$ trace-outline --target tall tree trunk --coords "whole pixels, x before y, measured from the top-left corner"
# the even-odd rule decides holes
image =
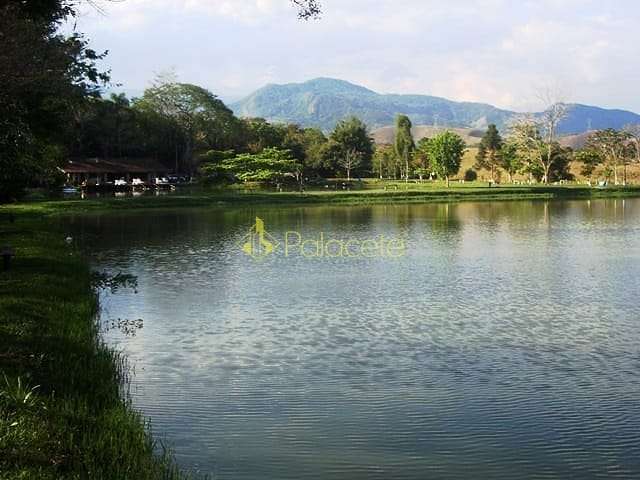
[[[407,151],[405,149],[405,155],[404,153],[405,161],[405,183],[408,183],[409,162],[409,156]]]
[[[447,174],[446,179],[447,188],[450,188],[450,180],[448,175]]]
[[[545,184],[549,184],[549,177],[550,167],[551,167],[550,163],[548,163],[544,165],[544,169],[543,182]]]

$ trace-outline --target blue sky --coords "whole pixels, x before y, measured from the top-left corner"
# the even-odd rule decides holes
[[[636,45],[640,45],[640,2],[629,0],[518,0],[323,0],[324,14],[320,21],[300,22],[288,0],[120,0],[103,3],[105,15],[86,9],[77,21],[77,30],[86,33],[95,49],[110,51],[106,64],[112,69],[113,80],[122,84],[121,90],[139,95],[157,73],[174,68],[181,81],[203,85],[227,101],[235,100],[268,83],[298,82],[321,76],[341,78],[383,93],[411,93],[436,95],[458,100],[487,102],[507,109],[526,110],[538,108],[535,91],[550,86],[561,91],[564,100],[640,112],[640,67]]]

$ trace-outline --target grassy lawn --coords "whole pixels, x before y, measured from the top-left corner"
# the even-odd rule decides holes
[[[180,478],[167,455],[162,458],[153,455],[154,447],[146,423],[120,396],[127,373],[124,358],[100,343],[96,321],[97,303],[90,272],[86,262],[64,242],[61,234],[45,226],[43,220],[33,216],[18,215],[13,224],[5,214],[0,220],[0,245],[11,245],[17,254],[9,271],[0,271],[0,479],[137,479]]]
[[[224,207],[248,205],[355,204],[412,203],[548,199],[579,199],[640,196],[640,186],[612,187],[601,189],[578,185],[549,186],[539,185],[508,185],[489,188],[487,182],[452,183],[449,189],[439,182],[409,183],[398,181],[382,181],[367,179],[362,182],[352,181],[350,189],[342,189],[342,181],[334,181],[328,188],[318,187],[301,192],[278,192],[259,189],[254,185],[244,185],[226,189],[194,190],[158,196],[146,195],[135,197],[105,197],[97,199],[81,199],[27,202],[0,207],[0,215],[9,211],[18,213],[35,215],[55,213],[94,212],[128,209],[195,207],[216,206]]]

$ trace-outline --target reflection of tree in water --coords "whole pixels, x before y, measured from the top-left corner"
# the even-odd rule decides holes
[[[129,274],[124,274],[120,272],[114,275],[109,274],[106,272],[92,272],[91,281],[94,288],[98,290],[110,290],[111,293],[117,293],[118,290],[122,288],[126,289],[130,289],[137,293],[138,283],[138,279],[136,276]]]
[[[637,218],[640,214],[640,202],[633,199],[613,198],[601,199],[571,202],[572,209],[579,214],[581,218],[592,222],[596,220],[610,224],[624,222],[625,218]]]
[[[137,332],[143,328],[144,324],[143,319],[123,319],[119,318],[106,321],[104,327],[104,331],[107,332],[113,330],[118,330],[124,335],[130,337],[136,336]]]
[[[501,228],[520,229],[534,224],[550,226],[552,216],[563,215],[567,207],[566,202],[556,202],[552,204],[547,200],[536,200],[532,201],[512,201],[463,203],[459,204],[459,216],[465,222],[479,221],[486,230],[497,231]]]

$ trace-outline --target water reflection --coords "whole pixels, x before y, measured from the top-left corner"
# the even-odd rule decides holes
[[[102,293],[103,320],[144,318],[144,328],[133,338],[112,329],[106,339],[128,351],[137,368],[132,390],[135,404],[152,418],[156,431],[170,439],[182,464],[224,478],[470,478],[634,478],[640,475],[640,354],[640,334],[637,273],[640,266],[640,200],[600,200],[563,202],[517,202],[345,207],[206,209],[68,218],[63,220],[74,237],[84,239],[97,269],[137,275],[139,292]],[[243,254],[237,244],[259,215],[272,235],[279,236],[292,229],[311,236],[323,231],[339,237],[401,236],[409,247],[404,258],[308,259],[275,255],[257,263]]]

